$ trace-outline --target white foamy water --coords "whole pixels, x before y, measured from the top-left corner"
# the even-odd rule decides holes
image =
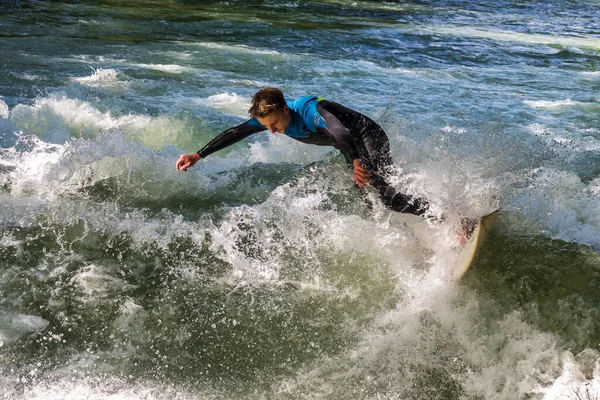
[[[216,109],[223,112],[232,114],[242,118],[248,118],[247,110],[249,109],[251,99],[240,96],[235,93],[223,93],[207,97],[209,98],[195,100],[195,103],[200,106],[215,108]]]
[[[11,1],[1,6],[5,74],[0,79],[0,398],[21,399],[507,399],[559,400],[600,397],[598,265],[600,244],[598,99],[595,93],[598,42],[597,5],[592,1],[530,3],[446,1],[438,4],[383,4],[331,0],[311,2],[274,1],[260,5],[180,2],[120,3],[104,7],[41,0],[27,5]],[[279,134],[259,133],[204,159],[186,173],[174,170],[178,155],[196,151],[220,132],[245,120],[253,92],[264,86],[280,86],[288,98],[316,94],[362,112],[381,124],[388,134],[395,167],[391,182],[401,192],[426,198],[437,221],[390,212],[381,205],[374,190],[368,191],[369,208],[355,189],[351,172],[336,149],[306,145]],[[481,216],[497,206],[502,210],[478,260],[460,283],[452,281],[451,271],[457,256],[457,228],[461,218]]]
[[[118,72],[114,69],[104,69],[100,68],[100,69],[94,71],[92,75],[84,77],[73,78],[73,80],[80,83],[90,86],[94,87],[98,87],[103,86],[107,84],[112,84],[118,81]]]
[[[6,119],[10,118],[9,117],[9,108],[7,104],[4,101],[0,100],[0,117]]]
[[[234,52],[246,53],[262,55],[279,55],[280,53],[274,50],[263,49],[259,48],[242,45],[229,45],[224,43],[214,42],[196,42],[198,43],[191,43],[196,46],[212,49],[222,50]],[[189,43],[179,43],[182,45],[189,46]]]
[[[27,134],[34,134],[50,142],[59,143],[67,141],[73,137],[93,137],[98,134],[100,130],[107,130],[112,128],[134,126],[132,127],[148,125],[150,118],[137,115],[114,116],[109,112],[102,112],[86,101],[70,98],[64,94],[58,94],[54,97],[37,99],[34,106],[18,105],[12,110],[11,117],[18,129]]]
[[[570,99],[564,99],[566,100],[552,101],[542,100],[532,101],[528,100],[524,101],[525,105],[535,108],[540,108],[549,110],[554,111],[566,110],[574,108],[582,108],[587,111],[600,110],[600,103],[574,101]]]
[[[349,331],[359,335],[358,344],[334,357],[322,357],[297,371],[293,377],[272,381],[268,392],[277,396],[370,396],[378,385],[387,385],[393,393],[410,393],[417,378],[405,380],[414,371],[426,371],[443,362],[444,370],[430,372],[446,379],[458,379],[465,394],[495,399],[510,399],[534,392],[548,399],[595,387],[597,381],[579,358],[555,350],[559,339],[530,325],[517,310],[488,325],[479,325],[486,313],[475,294],[458,289],[447,274],[452,261],[452,231],[450,226],[430,226],[418,217],[394,215],[378,208],[375,220],[339,215],[331,205],[330,189],[312,175],[319,172],[308,170],[295,182],[281,185],[261,205],[232,207],[216,226],[209,221],[190,222],[166,213],[162,218],[150,218],[143,212],[123,211],[114,206],[92,207],[86,203],[73,202],[64,196],[66,188],[89,179],[76,173],[66,178],[57,173],[29,172],[20,168],[11,172],[23,186],[15,186],[15,196],[47,192],[54,182],[62,182],[51,190],[53,201],[45,206],[51,221],[72,224],[85,219],[87,235],[97,232],[130,236],[135,249],[155,244],[166,250],[183,231],[191,233],[192,242],[201,245],[207,232],[212,238],[211,248],[233,267],[224,280],[214,283],[230,285],[233,293],[262,285],[296,285],[302,291],[329,293],[336,298],[355,301],[377,295],[348,278],[351,272],[368,275],[382,269],[388,271],[398,301],[390,310],[377,313],[374,322],[362,328],[353,320],[347,321]],[[128,153],[148,157],[139,145],[122,141],[124,137],[114,134],[99,136],[96,150],[83,140],[64,147],[37,144],[33,152],[18,157],[31,157],[42,165],[59,164],[77,154],[75,169],[93,160],[94,178],[122,175],[127,169],[115,168]],[[95,396],[135,399],[139,392],[123,381],[109,377],[98,380],[90,372],[83,382],[71,387],[66,383],[73,372],[69,370],[27,388],[27,398]],[[129,296],[136,288],[118,276],[119,265],[92,264],[79,269],[69,282],[81,292],[80,300],[92,304],[106,302],[113,296]],[[123,304],[114,325],[125,332],[133,329],[149,317],[145,308],[129,298]],[[303,272],[290,284],[288,251],[303,249]],[[163,182],[180,178],[196,185],[201,184],[201,172],[177,176],[173,173],[153,177]],[[230,162],[245,152],[240,150],[223,159],[214,156],[214,164],[204,164],[199,168],[232,168]],[[252,145],[252,153],[285,148],[287,142]],[[353,259],[360,259],[359,269],[346,267],[337,270],[331,266],[331,257],[352,265]],[[192,398],[197,395],[208,396],[213,392],[196,388],[190,393],[173,394],[174,398]],[[555,216],[566,227],[581,226],[576,219],[565,219],[565,213]],[[13,221],[28,214],[28,207],[14,205]],[[147,399],[168,388],[144,386]],[[564,198],[557,198],[554,208],[574,209]],[[43,370],[32,368],[28,378],[34,383]],[[178,267],[181,271],[193,270],[193,259]],[[45,325],[38,324],[21,332],[41,331]],[[101,160],[106,156],[118,159],[113,166]],[[582,231],[577,240],[586,241],[589,237]],[[276,163],[275,152],[264,159]],[[91,368],[84,363],[73,367],[82,370]],[[124,358],[137,353],[132,349],[124,353]],[[566,184],[564,176],[553,181]],[[558,192],[572,192],[574,187],[569,187]],[[266,136],[275,140],[286,140],[278,136]],[[55,342],[63,337],[48,336]],[[339,179],[348,179],[340,170]],[[547,211],[535,210],[537,216]],[[330,254],[324,260],[319,254]]]
[[[38,316],[33,315],[13,314],[2,311],[0,311],[0,347],[7,345],[12,342],[16,341],[20,337],[29,333],[39,331],[43,329],[48,325],[49,322]]]
[[[524,33],[500,30],[488,30],[470,27],[437,26],[435,27],[426,27],[424,31],[440,34],[462,36],[489,39],[499,41],[519,42],[531,44],[558,45],[568,47],[572,46],[574,47],[587,48],[596,51],[600,48],[600,39],[588,37],[571,37],[556,35],[548,35]]]
[[[203,71],[196,68],[174,64],[131,64],[131,66],[146,69],[158,71],[175,74],[190,73],[197,73]]]

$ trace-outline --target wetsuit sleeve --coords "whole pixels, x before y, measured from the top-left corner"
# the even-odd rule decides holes
[[[266,128],[259,123],[255,118],[252,118],[241,125],[225,130],[214,138],[201,149],[197,152],[202,159],[213,153],[236,143],[255,133],[266,130]]]
[[[342,153],[349,165],[352,165],[354,159],[359,158],[358,148],[351,133],[335,116],[324,109],[324,108],[317,105],[317,110],[325,122],[325,127],[319,126],[314,130],[318,133],[323,134],[333,139],[335,143],[332,145]]]
[[[328,136],[336,142],[332,146],[340,151],[349,165],[352,165],[354,159],[359,158],[357,148],[352,137],[347,129],[339,129],[336,127],[329,127],[327,128],[317,128],[316,131],[321,134]]]

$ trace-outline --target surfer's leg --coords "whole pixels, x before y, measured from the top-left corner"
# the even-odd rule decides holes
[[[377,189],[384,205],[391,210],[403,213],[408,213],[416,215],[422,215],[426,213],[429,208],[429,203],[427,200],[401,193],[394,188],[389,182],[393,167],[388,138],[382,128],[374,122],[369,120],[362,133],[362,140],[364,144],[365,154],[361,156],[361,160],[373,174],[371,185]]]
[[[429,210],[429,202],[425,199],[401,193],[388,183],[386,177],[381,175],[378,173],[374,173],[373,179],[371,185],[377,189],[383,204],[388,208],[394,211],[404,213],[408,213],[416,215],[423,215]]]

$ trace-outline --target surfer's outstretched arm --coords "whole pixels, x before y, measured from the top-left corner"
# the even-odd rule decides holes
[[[252,134],[265,130],[266,129],[253,118],[240,125],[229,129],[228,129],[215,137],[200,150],[196,153],[184,154],[180,156],[176,164],[176,169],[178,170],[187,171],[187,169],[195,165],[196,162],[215,152],[232,145],[246,138]]]

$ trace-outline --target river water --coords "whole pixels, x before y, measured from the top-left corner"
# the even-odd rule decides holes
[[[596,0],[294,1],[71,1],[26,0],[0,2],[0,399],[599,399],[600,390],[600,3]],[[371,116],[387,130],[398,172],[393,183],[404,192],[429,198],[434,212],[448,216],[442,224],[387,211],[377,201],[369,210],[356,193],[342,156],[332,149],[304,145],[280,135],[257,134],[207,158],[186,173],[174,170],[179,154],[195,152],[219,132],[244,120],[252,94],[263,86],[279,86],[289,99],[305,95],[321,95]],[[455,226],[462,216],[477,217],[496,207],[503,208],[478,260],[460,283],[452,282],[451,270],[456,254]]]

